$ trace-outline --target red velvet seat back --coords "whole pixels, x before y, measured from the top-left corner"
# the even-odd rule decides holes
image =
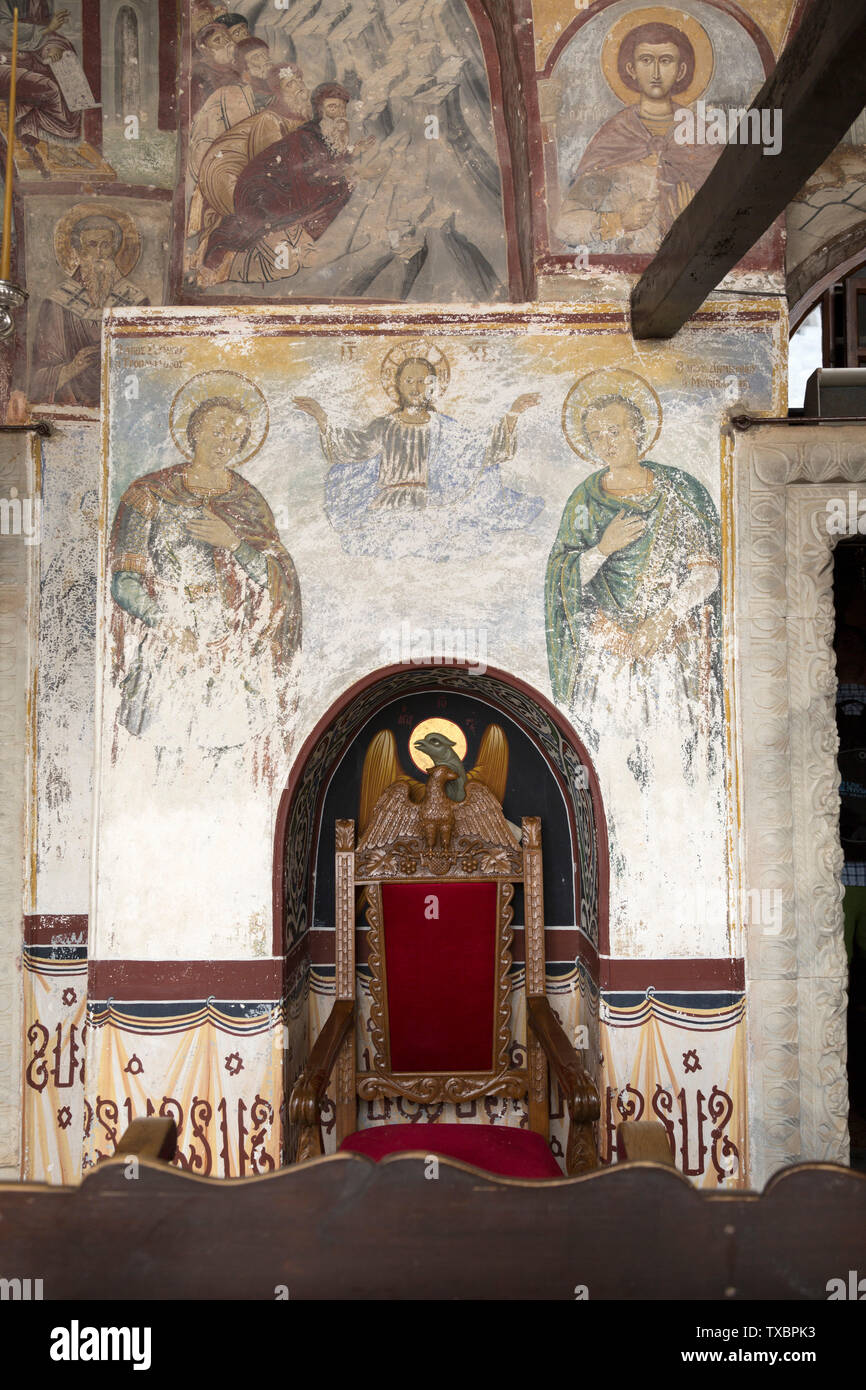
[[[455,1073],[490,1072],[494,1064],[494,1029],[498,971],[497,884],[484,882],[383,883],[382,888],[384,959],[390,1040],[390,1070],[396,1073]]]

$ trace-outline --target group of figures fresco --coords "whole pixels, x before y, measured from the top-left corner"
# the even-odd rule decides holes
[[[421,6],[357,0],[351,5],[286,6],[264,13],[244,1],[234,10],[218,4],[195,3],[191,17],[194,55],[189,85],[185,283],[190,291],[235,295],[269,293],[424,300],[501,298],[505,292],[506,268],[501,185],[484,61],[477,35],[452,0],[429,0]]]
[[[546,569],[545,619],[551,688],[596,759],[636,788],[626,815],[644,844],[654,816],[653,789],[677,748],[684,796],[695,795],[696,823],[710,804],[721,810],[721,544],[718,511],[706,488],[685,469],[654,462],[649,455],[662,430],[662,406],[650,384],[632,370],[602,366],[576,380],[563,404],[563,431],[572,451],[593,468],[567,501]],[[110,546],[115,678],[119,688],[118,721],[130,735],[169,749],[214,753],[252,741],[265,743],[285,726],[301,644],[301,596],[295,567],[264,496],[238,471],[265,443],[270,411],[259,386],[239,373],[213,370],[189,379],[177,392],[170,411],[171,437],[185,460],[139,478],[125,490],[115,516]],[[361,427],[335,425],[316,399],[297,395],[293,407],[315,419],[325,462],[323,508],[345,553],[394,560],[411,556],[437,565],[454,556],[484,554],[502,533],[523,531],[543,509],[544,501],[504,486],[499,465],[517,450],[517,418],[538,405],[538,395],[522,394],[485,437],[439,411],[436,401],[451,377],[446,353],[429,339],[404,341],[384,355],[381,377],[394,408]]]

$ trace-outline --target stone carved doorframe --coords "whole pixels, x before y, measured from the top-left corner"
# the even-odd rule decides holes
[[[749,1055],[749,1112],[754,1187],[759,1189],[778,1168],[810,1159],[848,1163],[846,1044],[847,966],[843,936],[835,691],[833,550],[838,538],[827,530],[827,501],[856,489],[866,496],[866,427],[843,424],[820,426],[759,425],[738,436],[735,451],[735,631],[741,777],[740,894],[746,966]],[[781,890],[781,912],[767,915],[753,910],[761,890]]]

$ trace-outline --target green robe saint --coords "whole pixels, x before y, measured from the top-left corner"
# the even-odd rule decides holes
[[[620,658],[619,663],[644,664],[629,655],[629,639],[645,620],[658,614],[688,582],[695,567],[711,565],[720,570],[720,531],[718,514],[708,491],[686,471],[644,459],[644,465],[653,475],[654,485],[648,493],[631,496],[612,496],[602,487],[607,468],[594,473],[574,490],[564,510],[559,532],[549,558],[546,579],[546,620],[550,676],[555,698],[562,704],[572,704],[581,670],[599,641]],[[659,650],[675,648],[691,696],[697,698],[702,666],[704,688],[710,675],[715,685],[720,685],[720,601],[717,581],[712,591],[686,615]],[[581,577],[581,557],[596,548],[608,525],[620,513],[645,519],[645,530],[634,542],[608,556],[584,583]]]

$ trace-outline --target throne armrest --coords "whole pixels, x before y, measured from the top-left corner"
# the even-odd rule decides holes
[[[571,1120],[579,1124],[588,1124],[600,1118],[600,1102],[598,1090],[592,1078],[584,1066],[546,998],[541,996],[528,996],[527,1001],[527,1013],[529,1025],[539,1040],[552,1070],[563,1092]]]
[[[289,1119],[306,1130],[318,1128],[321,1105],[342,1045],[354,1024],[355,1001],[351,999],[337,999],[313,1047],[307,1064],[293,1086],[289,1104]]]

